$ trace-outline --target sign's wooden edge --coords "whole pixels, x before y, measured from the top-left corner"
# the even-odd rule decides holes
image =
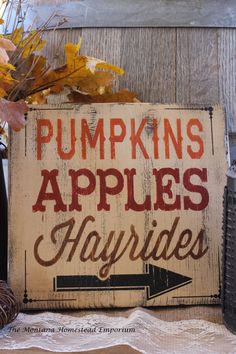
[[[69,109],[78,107],[87,106],[104,106],[102,105],[111,106],[143,106],[148,105],[160,107],[173,107],[184,110],[191,109],[197,109],[202,110],[207,108],[208,110],[212,108],[216,109],[220,109],[224,110],[224,106],[220,104],[210,104],[212,103],[204,104],[190,104],[192,103],[185,104],[171,103],[165,102],[167,103],[163,103],[155,102],[157,103],[147,102],[136,102],[132,103],[122,102],[115,102],[113,103],[89,103],[91,104],[83,103],[67,103],[49,104],[29,105],[29,109],[30,111],[34,110],[38,110],[47,108],[54,109],[65,108],[69,108]]]
[[[101,107],[102,105],[111,106],[145,106],[162,107],[162,108],[166,107],[169,109],[185,110],[208,111],[209,115],[212,110],[222,111],[221,112],[225,118],[225,111],[223,106],[219,104],[210,105],[202,104],[203,105],[197,104],[184,104],[182,105],[174,103],[168,104],[169,103],[162,104],[164,103],[149,103],[145,102],[137,103],[124,103],[102,103],[80,104],[64,104],[66,103],[58,104],[53,104],[33,105],[29,105],[29,112],[41,110],[58,110],[62,109],[69,110],[75,110],[75,111],[81,107],[87,106],[88,107],[94,107],[98,106]],[[29,310],[34,310],[38,309],[42,310],[42,307],[34,307],[33,309],[27,308]],[[227,148],[224,155],[227,156],[229,151]],[[68,303],[65,308],[71,308]],[[9,191],[9,198],[11,198],[11,191]],[[168,306],[177,306],[172,304],[168,304]],[[9,181],[11,180],[12,176],[11,177],[9,173]],[[225,131],[227,130],[227,126],[225,124]],[[10,252],[9,248],[7,252]],[[213,304],[210,301],[209,304]],[[187,304],[191,306],[191,303]],[[53,306],[52,309],[56,309]],[[226,138],[227,142],[229,140]],[[214,303],[219,303],[218,301]],[[46,308],[50,309],[49,307]],[[10,182],[9,185],[10,187]],[[64,301],[66,300],[61,300]],[[225,136],[226,137],[226,133]]]

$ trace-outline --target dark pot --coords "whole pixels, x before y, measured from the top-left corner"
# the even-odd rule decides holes
[[[1,150],[0,152],[0,279],[6,281],[7,279],[7,248],[8,240],[7,242],[8,230],[8,213],[7,209],[8,207],[7,202],[6,187],[4,177],[2,159]]]

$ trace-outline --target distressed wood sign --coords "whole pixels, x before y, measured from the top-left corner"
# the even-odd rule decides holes
[[[10,209],[9,281],[11,286],[21,301],[24,308],[76,308],[137,306],[218,303],[220,288],[220,261],[222,209],[222,196],[225,183],[226,159],[224,117],[222,109],[218,107],[186,107],[171,105],[134,104],[94,104],[78,106],[46,106],[32,107],[28,115],[28,123],[24,131],[13,134],[11,147]]]

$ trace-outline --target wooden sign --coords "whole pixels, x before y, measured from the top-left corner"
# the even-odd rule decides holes
[[[220,291],[220,254],[222,231],[222,196],[226,181],[225,174],[227,167],[226,156],[224,118],[222,109],[218,107],[186,107],[171,105],[133,104],[93,104],[78,106],[48,106],[32,107],[28,115],[28,123],[24,131],[13,134],[11,141],[10,216],[9,283],[25,308],[75,308],[172,305],[218,303]]]

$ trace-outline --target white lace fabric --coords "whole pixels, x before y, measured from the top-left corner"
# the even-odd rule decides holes
[[[236,336],[232,334],[222,325],[213,323],[203,320],[188,320],[171,322],[163,321],[140,309],[136,309],[127,317],[116,316],[116,317],[98,314],[93,314],[80,317],[74,317],[57,313],[45,312],[37,314],[25,314],[21,313],[15,321],[0,331],[0,349],[23,349],[35,347],[55,352],[78,352],[98,349],[110,347],[118,345],[128,345],[141,353],[150,354],[215,354],[219,353],[224,354],[232,354],[236,353]]]

